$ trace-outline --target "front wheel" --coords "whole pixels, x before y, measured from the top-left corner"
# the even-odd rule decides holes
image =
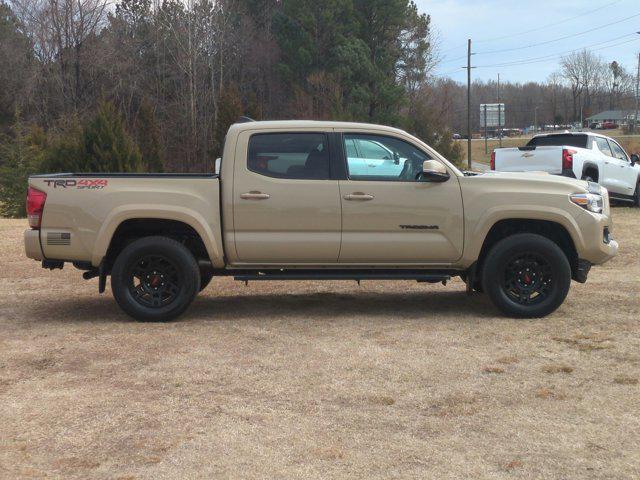
[[[563,302],[567,296],[571,280],[571,269],[567,257],[557,244],[543,236],[525,233],[511,236],[498,242],[491,250],[485,260],[482,275],[483,286],[494,304],[507,315],[522,318],[536,318],[545,316],[556,310]]]
[[[115,262],[111,274],[112,291],[119,306],[129,315],[139,321],[161,322],[175,319],[187,309],[200,289],[200,274],[197,262],[192,254],[183,244],[166,237],[157,236],[143,238],[132,242],[120,253]]]
[[[636,187],[633,198],[634,206],[639,207],[640,207],[640,181],[639,181],[636,186]]]

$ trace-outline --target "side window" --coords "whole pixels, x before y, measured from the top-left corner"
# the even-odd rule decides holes
[[[607,156],[613,156],[610,149],[609,144],[605,138],[601,137],[594,137],[595,142],[600,152]]]
[[[379,135],[357,134],[345,134],[344,139],[347,158],[348,175],[351,180],[402,181],[407,182],[416,181],[418,174],[422,172],[423,162],[430,159],[429,155],[410,144],[397,138]],[[348,146],[350,141],[357,141],[364,161],[350,154]]]
[[[377,141],[360,139],[358,143],[360,148],[361,156],[366,159],[387,160],[393,159],[393,155],[391,151],[384,147],[384,145]]]
[[[345,141],[345,143],[346,153],[348,157],[356,158],[359,156],[357,152],[355,140],[353,139],[349,139],[351,140]]]
[[[268,134],[255,134],[250,137],[248,151],[247,166],[250,171],[263,175],[271,177],[289,179],[330,179],[330,161],[329,150],[326,135],[321,133],[270,133]]]
[[[614,157],[628,162],[629,160],[626,154],[622,148],[616,143],[612,141],[609,141],[609,144],[613,153]]]

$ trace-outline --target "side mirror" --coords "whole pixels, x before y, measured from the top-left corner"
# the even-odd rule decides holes
[[[633,166],[639,163],[640,163],[640,158],[638,154],[632,154],[630,157],[631,165]]]
[[[420,175],[423,181],[436,182],[444,182],[448,180],[450,176],[445,166],[440,162],[436,160],[427,160],[423,162],[423,167],[421,175]]]

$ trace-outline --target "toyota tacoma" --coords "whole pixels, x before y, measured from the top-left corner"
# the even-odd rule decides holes
[[[293,280],[412,280],[435,283],[461,276],[470,292],[485,292],[500,310],[513,317],[542,317],[554,311],[565,299],[572,279],[583,283],[592,265],[604,263],[615,255],[619,245],[613,240],[608,191],[596,183],[541,173],[463,173],[424,142],[400,130],[384,126],[350,123],[302,121],[239,122],[230,126],[222,156],[214,174],[50,174],[30,176],[27,201],[29,227],[24,236],[27,256],[52,270],[68,263],[83,271],[84,279],[97,278],[101,294],[109,276],[114,299],[127,314],[141,321],[166,321],[179,317],[214,276],[230,276],[240,281]]]

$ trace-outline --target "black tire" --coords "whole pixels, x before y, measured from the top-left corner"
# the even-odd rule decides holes
[[[556,310],[564,301],[568,293],[571,280],[571,270],[569,262],[563,251],[552,241],[540,235],[525,233],[510,236],[497,243],[489,252],[483,265],[482,280],[484,288],[494,304],[507,315],[520,318],[537,318],[545,316]]]
[[[163,322],[173,320],[186,310],[200,289],[200,273],[198,265],[193,255],[184,245],[170,238],[159,236],[141,238],[131,243],[118,255],[111,272],[111,286],[116,301],[125,312],[136,320],[147,322]]]
[[[204,270],[200,270],[200,292],[207,288],[213,277],[213,273],[209,271]]]
[[[634,191],[633,203],[635,207],[640,207],[640,181],[639,181],[636,186],[635,193]]]

